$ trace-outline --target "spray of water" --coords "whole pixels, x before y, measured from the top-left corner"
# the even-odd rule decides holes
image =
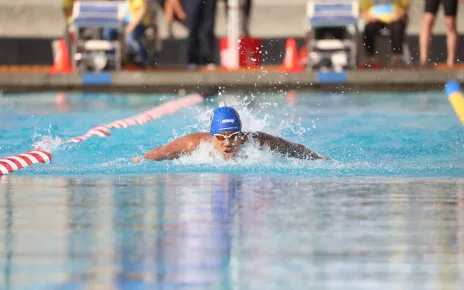
[[[47,152],[52,153],[57,150],[63,144],[63,140],[59,137],[54,135],[52,132],[52,128],[50,125],[49,128],[43,133],[37,132],[37,128],[32,138],[33,144],[33,146],[32,144],[33,149],[38,149],[43,150]]]
[[[261,148],[257,142],[248,142],[242,145],[241,149],[235,157],[229,160],[225,160],[213,147],[211,143],[205,142],[199,146],[199,148],[191,154],[185,155],[178,159],[173,161],[175,165],[187,165],[191,166],[200,165],[205,165],[222,168],[226,166],[229,168],[258,167],[262,169],[269,169],[279,167],[283,169],[290,167],[294,168],[301,168],[307,167],[309,162],[291,158],[287,158],[271,151],[265,148]],[[303,128],[301,119],[295,120],[290,119],[277,124],[273,123],[272,115],[266,113],[267,103],[261,104],[253,107],[249,105],[254,101],[254,96],[245,97],[239,99],[233,96],[227,95],[220,96],[219,106],[229,106],[235,108],[239,114],[242,122],[242,132],[251,132],[262,131],[277,136],[282,136],[282,132],[289,131],[297,136],[301,136],[308,133],[309,129]],[[208,127],[209,119],[215,107],[212,107],[198,111],[196,124],[186,127],[183,133],[175,132],[175,138],[188,134],[193,131],[208,132],[210,127]]]

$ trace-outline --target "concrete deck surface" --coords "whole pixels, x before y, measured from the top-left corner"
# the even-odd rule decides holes
[[[427,90],[443,90],[443,85],[449,80],[464,81],[464,70],[429,69],[425,70],[397,69],[369,70],[359,70],[347,72],[345,81],[332,83],[321,82],[317,74],[312,72],[288,73],[282,73],[275,70],[261,71],[212,72],[202,71],[192,72],[172,69],[147,72],[119,72],[111,74],[109,83],[92,85],[86,84],[81,74],[50,74],[46,72],[0,72],[0,88],[4,93],[28,91],[81,90],[127,91],[136,92],[176,92],[182,89],[193,91],[208,89],[214,90],[220,87],[228,91],[248,90],[253,91],[272,91],[277,93],[281,90],[324,90],[328,88],[342,90],[347,89],[359,91],[364,90],[404,90],[408,91]]]

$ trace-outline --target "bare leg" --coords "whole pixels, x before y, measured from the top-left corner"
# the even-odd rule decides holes
[[[429,51],[430,44],[431,40],[431,33],[433,26],[435,22],[435,15],[431,13],[426,12],[424,15],[422,22],[421,27],[419,38],[420,52],[420,64],[424,66],[427,62]]]
[[[446,16],[445,19],[446,30],[447,40],[447,63],[448,67],[452,67],[454,65],[456,56],[457,42],[458,36],[456,28],[456,17],[452,16]]]

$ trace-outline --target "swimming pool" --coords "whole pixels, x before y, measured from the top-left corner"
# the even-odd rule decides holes
[[[464,131],[443,93],[369,93],[349,94],[300,92],[297,98],[283,97],[281,93],[236,97],[224,95],[140,126],[114,130],[108,138],[94,137],[77,144],[60,144],[59,138],[64,140],[83,134],[92,126],[131,116],[171,99],[176,96],[112,94],[37,94],[0,97],[0,158],[30,150],[33,143],[40,142],[53,152],[52,164],[37,164],[0,178],[0,283],[6,289],[92,289],[104,285],[106,289],[379,289],[460,289],[464,271],[461,260],[463,250],[464,146]],[[233,104],[240,111],[245,130],[262,130],[305,145],[317,152],[332,157],[329,161],[302,161],[283,158],[251,147],[245,149],[249,158],[226,162],[211,158],[206,147],[196,154],[174,161],[131,163],[131,158],[178,136],[207,128],[208,112],[221,103]]]

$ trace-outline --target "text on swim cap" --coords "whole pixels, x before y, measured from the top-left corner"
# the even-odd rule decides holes
[[[226,119],[222,120],[222,123],[233,123],[236,121],[233,119]]]

